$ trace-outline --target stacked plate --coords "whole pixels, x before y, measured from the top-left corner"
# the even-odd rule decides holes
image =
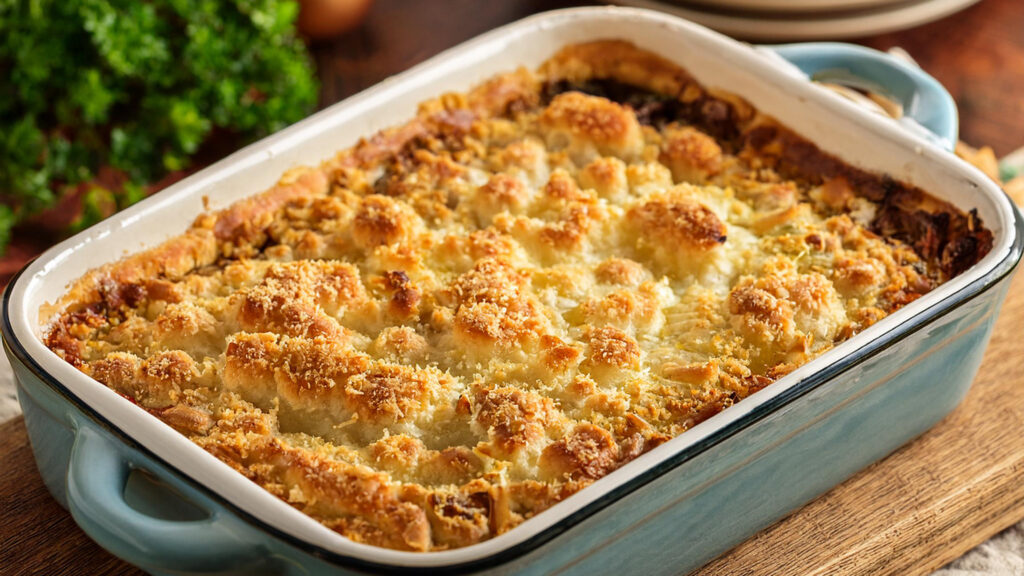
[[[730,35],[751,40],[805,40],[846,38],[878,34],[912,27],[939,19],[970,6],[980,0],[615,0],[619,4],[656,9],[686,18]]]

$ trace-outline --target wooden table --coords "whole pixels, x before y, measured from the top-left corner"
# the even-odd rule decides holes
[[[928,574],[1024,516],[1024,373],[1019,368],[1024,358],[1018,331],[1024,320],[1024,279],[1016,280],[976,382],[966,402],[932,431],[700,570],[700,576],[740,574]],[[862,43],[883,49],[899,44],[949,88],[961,107],[962,138],[971,144],[989,144],[1002,155],[1024,144],[1024,2],[1017,0],[985,0],[962,14],[912,30],[863,39]],[[534,12],[575,4],[561,1],[480,2],[476,0],[379,0],[363,29],[314,48],[323,83],[322,104],[330,104],[477,34]],[[46,493],[33,463],[21,419],[0,426],[0,574],[139,574],[137,570],[119,561],[94,545]],[[42,247],[40,239],[18,238],[13,256],[0,261],[0,284],[4,283],[3,273]]]
[[[944,20],[910,30],[854,40],[882,50],[899,44],[910,52],[922,67],[946,85],[960,106],[962,139],[972,145],[991,145],[1000,157],[1024,145],[1024,5],[1019,0],[984,0],[977,5]],[[537,12],[589,3],[571,0],[508,0],[492,1],[470,0],[377,0],[365,24],[354,32],[314,47],[314,54],[322,82],[321,105],[334,103],[478,34]],[[0,288],[30,259],[59,239],[35,230],[18,230],[5,258],[0,258]]]

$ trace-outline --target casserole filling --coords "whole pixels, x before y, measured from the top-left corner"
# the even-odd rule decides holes
[[[319,167],[291,170],[273,189],[197,219],[189,230],[165,244],[88,273],[57,305],[45,341],[58,355],[154,415],[272,493],[352,540],[399,549],[425,551],[465,546],[503,533],[642,454],[750,395],[973,265],[991,248],[992,235],[977,218],[905,184],[846,165],[768,118],[740,98],[701,87],[680,67],[622,41],[569,45],[535,72],[523,70],[495,77],[465,94],[449,94],[423,103],[415,119],[362,141]]]

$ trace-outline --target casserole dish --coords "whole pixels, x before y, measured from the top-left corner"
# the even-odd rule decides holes
[[[972,378],[1007,278],[1020,256],[1019,218],[995,185],[921,136],[907,135],[890,123],[868,117],[766,57],[685,22],[641,11],[589,8],[537,16],[485,36],[248,149],[124,215],[54,249],[26,270],[6,293],[4,335],[15,364],[33,446],[48,486],[92,536],[116,553],[153,571],[182,572],[268,571],[310,573],[342,569],[468,571],[484,568],[542,571],[638,568],[638,559],[671,572],[691,569],[929,427],[961,398]],[[625,38],[655,52],[672,55],[703,84],[756,96],[757,106],[844,160],[936,192],[963,210],[975,206],[996,237],[992,250],[980,263],[932,293],[742,403],[630,463],[584,491],[501,536],[464,549],[427,554],[412,554],[371,548],[342,539],[252,485],[115,394],[64,365],[40,345],[39,307],[62,293],[66,282],[112,257],[111,250],[139,240],[146,246],[185,226],[211,189],[235,191],[214,201],[221,206],[249,191],[263,189],[288,167],[320,158],[349,142],[337,142],[337,134],[364,135],[409,116],[422,95],[463,88],[496,71],[537,64],[564,44],[608,37]],[[195,514],[169,519],[161,511],[141,512],[126,504],[135,466],[155,475],[199,507]],[[908,109],[926,124],[935,124],[909,100]],[[931,374],[946,374],[941,387]],[[895,367],[906,357],[916,362]]]

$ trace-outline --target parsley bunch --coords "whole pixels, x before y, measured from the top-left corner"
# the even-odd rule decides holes
[[[281,128],[305,116],[316,104],[317,86],[309,55],[293,31],[298,4],[287,0],[0,0],[0,254],[10,239],[11,229],[18,223],[56,204],[63,194],[84,190],[82,209],[73,226],[80,229],[144,197],[144,187],[170,172],[189,168],[195,154],[214,129],[241,143]],[[114,169],[119,184],[105,188],[93,181],[101,167]]]

